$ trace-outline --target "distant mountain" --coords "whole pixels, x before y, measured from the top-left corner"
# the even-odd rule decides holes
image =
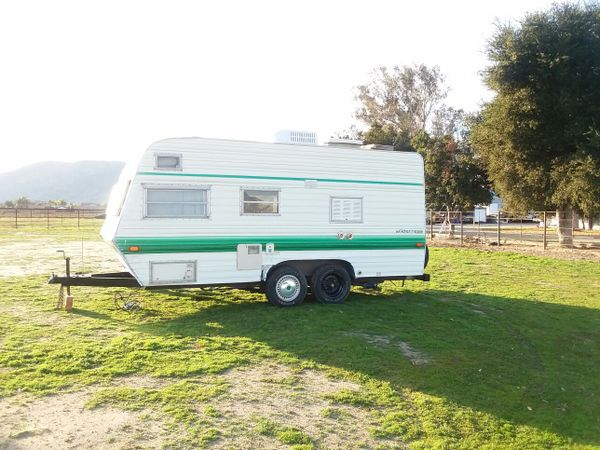
[[[68,202],[86,202],[103,204],[107,202],[112,185],[116,182],[125,163],[117,161],[81,161],[70,163],[49,161],[37,163],[23,167],[14,171],[0,174],[0,202],[11,200],[24,196],[31,200],[38,200],[42,201],[62,199]]]

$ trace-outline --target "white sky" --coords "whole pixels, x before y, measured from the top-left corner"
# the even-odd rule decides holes
[[[367,81],[375,65],[439,64],[451,89],[447,104],[473,111],[489,96],[478,75],[485,65],[484,47],[493,32],[495,19],[502,21],[521,18],[525,12],[549,8],[550,0],[438,1],[326,1],[226,1],[28,0],[0,1],[0,132],[1,172],[42,160],[72,161],[83,159],[126,160],[136,156],[155,140],[178,136],[199,136],[272,141],[277,129],[315,130],[322,141],[353,123],[354,87]]]

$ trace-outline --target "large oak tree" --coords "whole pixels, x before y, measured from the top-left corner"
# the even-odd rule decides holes
[[[471,138],[475,150],[485,164],[495,190],[509,206],[520,209],[557,209],[559,217],[559,237],[562,245],[572,245],[570,216],[572,207],[589,217],[600,209],[600,5],[563,4],[554,6],[548,11],[530,14],[517,24],[500,26],[488,46],[487,53],[491,63],[484,73],[485,82],[497,95],[484,107],[478,122],[474,125]]]

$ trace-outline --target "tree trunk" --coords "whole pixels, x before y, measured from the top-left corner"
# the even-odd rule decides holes
[[[557,231],[559,243],[561,247],[573,248],[573,212],[572,208],[565,208],[563,209],[557,209]]]
[[[455,238],[454,237],[454,228],[451,220],[450,207],[446,205],[446,213],[445,224],[447,224],[448,228],[448,235],[449,239]]]

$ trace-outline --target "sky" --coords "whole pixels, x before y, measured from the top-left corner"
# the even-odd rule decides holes
[[[369,0],[360,1],[308,0],[296,1],[106,0],[0,1],[0,153],[3,157],[0,173],[39,161],[114,160],[133,160],[155,140],[171,137],[190,136],[272,141],[277,130],[286,129],[316,131],[321,142],[355,122],[355,87],[368,81],[374,67],[421,63],[439,66],[450,89],[446,104],[472,112],[493,95],[482,85],[480,72],[486,65],[485,48],[498,23],[515,22],[527,12],[546,9],[552,4],[546,0],[433,1]]]

